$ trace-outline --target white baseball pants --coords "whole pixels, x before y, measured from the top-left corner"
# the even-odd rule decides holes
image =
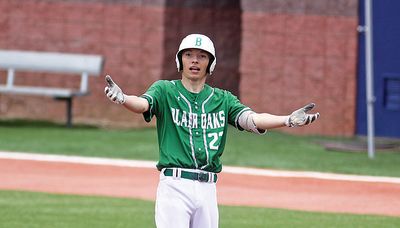
[[[217,228],[218,226],[219,216],[216,193],[216,183],[202,182],[180,178],[165,176],[161,171],[159,184],[157,190],[157,195],[155,213],[155,219],[157,228]]]

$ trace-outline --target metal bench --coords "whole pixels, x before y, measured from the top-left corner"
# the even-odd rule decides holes
[[[0,93],[11,94],[34,95],[50,96],[58,100],[66,101],[67,108],[66,111],[66,125],[70,128],[72,125],[72,100],[74,97],[88,95],[89,93],[88,76],[98,76],[102,72],[104,60],[102,56],[98,55],[70,54],[50,52],[19,51],[17,50],[0,50],[0,68],[7,71],[7,75],[6,84],[0,84]],[[66,75],[81,75],[80,88],[61,88],[38,86],[15,85],[14,81],[17,71],[24,72],[56,73]],[[41,74],[33,74],[37,75]]]

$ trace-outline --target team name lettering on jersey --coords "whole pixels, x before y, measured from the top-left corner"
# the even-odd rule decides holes
[[[198,114],[184,111],[175,108],[171,108],[171,113],[173,121],[177,126],[180,126],[190,128],[198,128],[199,126],[198,122],[199,122]],[[225,112],[222,110],[217,113],[202,113],[200,116],[200,127],[203,129],[212,129],[221,128],[225,126]]]

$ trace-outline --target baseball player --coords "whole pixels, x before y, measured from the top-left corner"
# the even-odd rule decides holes
[[[230,92],[207,85],[206,80],[214,71],[217,61],[213,43],[207,36],[199,34],[190,34],[183,39],[176,54],[176,63],[178,72],[182,72],[180,80],[158,80],[141,96],[128,95],[124,94],[120,87],[107,74],[106,79],[105,95],[112,101],[136,113],[142,113],[146,122],[150,122],[155,115],[157,122],[157,128],[159,148],[159,159],[157,167],[160,172],[160,179],[157,191],[155,214],[156,225],[160,228],[214,228],[218,227],[219,214],[217,205],[216,190],[217,175],[222,169],[220,158],[224,150],[229,124],[240,130],[244,130],[258,134],[263,134],[269,129],[287,126],[292,127],[307,125],[319,118],[319,113],[313,114],[306,113],[314,107],[312,103],[288,115],[281,116],[264,113],[256,113],[242,103]]]

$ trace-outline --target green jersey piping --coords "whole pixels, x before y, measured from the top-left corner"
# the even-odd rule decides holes
[[[198,165],[197,160],[195,154],[193,142],[192,128],[191,127],[187,128],[189,129],[189,138],[191,149],[192,155],[193,161],[194,159],[196,170],[198,167]],[[187,99],[184,95],[179,92],[179,93],[182,98],[187,104],[189,108],[189,112],[192,113],[192,108],[189,101]]]
[[[207,164],[201,167],[201,169],[203,169],[209,165],[209,153],[207,144],[206,133],[206,127],[205,129],[204,127],[203,132],[204,147],[206,151]],[[203,102],[202,107],[202,113],[206,113],[205,110],[205,105],[210,99],[213,96],[214,92],[214,88],[213,88],[211,93],[207,99]]]

